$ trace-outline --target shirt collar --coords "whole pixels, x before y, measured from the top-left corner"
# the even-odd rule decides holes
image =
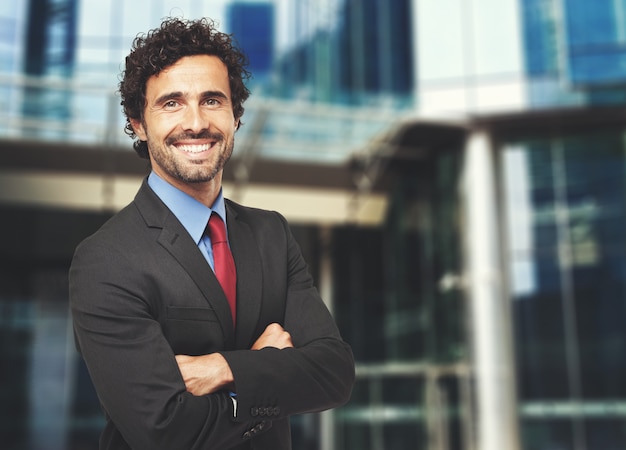
[[[155,173],[151,172],[148,178],[148,184],[181,223],[190,235],[196,244],[200,242],[212,212],[216,212],[226,224],[226,215],[224,197],[221,189],[213,205],[210,209],[192,197],[165,181]]]

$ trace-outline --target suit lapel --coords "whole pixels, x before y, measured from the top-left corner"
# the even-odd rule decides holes
[[[240,218],[227,200],[227,217],[229,240],[237,271],[237,311],[236,344],[237,348],[249,348],[257,332],[257,328],[262,302],[262,263],[257,244],[249,224]]]
[[[200,251],[180,222],[161,201],[152,190],[145,181],[135,199],[135,201],[145,220],[148,227],[162,229],[156,241],[167,250],[181,265],[193,280],[216,313],[219,319],[222,328],[226,350],[234,347],[234,335],[231,315],[227,300],[216,277]]]

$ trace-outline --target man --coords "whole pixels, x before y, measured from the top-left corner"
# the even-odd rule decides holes
[[[354,363],[350,347],[344,342],[316,290],[299,249],[283,217],[277,213],[244,207],[222,198],[221,182],[224,165],[230,159],[248,91],[243,81],[247,76],[244,57],[232,44],[229,36],[217,31],[209,20],[187,21],[168,19],[157,29],[135,40],[120,85],[128,135],[138,138],[134,145],[140,156],[149,158],[152,169],[133,202],[77,247],[70,271],[70,299],[77,345],[86,362],[107,419],[100,443],[101,449],[243,449],[272,450],[290,449],[289,415],[324,410],[347,402],[354,379]],[[229,254],[207,222],[217,215],[217,223],[226,223]],[[221,274],[233,259],[235,268],[223,281]]]

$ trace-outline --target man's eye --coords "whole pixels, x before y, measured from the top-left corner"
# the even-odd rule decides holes
[[[178,102],[174,101],[175,100],[171,100],[164,103],[164,107],[169,108],[174,108],[178,106]]]
[[[206,100],[206,104],[210,106],[215,106],[220,104],[220,102],[218,100],[214,98],[211,98]]]

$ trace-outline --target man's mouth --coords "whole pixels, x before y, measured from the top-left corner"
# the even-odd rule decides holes
[[[215,143],[205,143],[203,144],[177,144],[176,147],[180,150],[187,153],[201,153],[209,150]]]

